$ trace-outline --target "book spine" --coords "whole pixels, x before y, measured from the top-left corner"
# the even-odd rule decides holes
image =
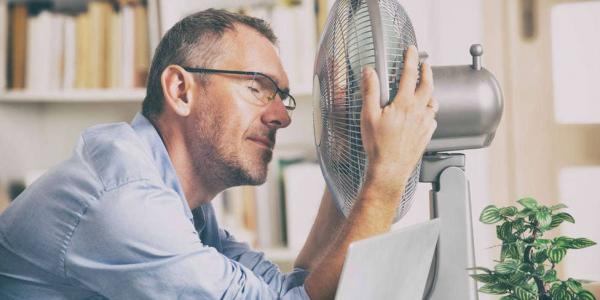
[[[75,60],[76,64],[75,76],[75,88],[79,89],[90,88],[89,80],[90,68],[89,49],[90,45],[88,40],[89,36],[89,14],[86,12],[77,16],[75,21],[76,25],[76,56]]]
[[[76,61],[77,53],[77,43],[76,24],[75,17],[67,16],[65,17],[64,32],[64,48],[62,80],[62,89],[67,90],[75,88]]]
[[[130,88],[134,87],[134,58],[135,54],[134,43],[134,15],[133,8],[128,5],[121,7],[121,12],[122,40],[121,38],[122,54],[121,79],[122,81],[121,86],[124,88]]]
[[[7,51],[8,43],[8,26],[9,24],[8,19],[9,15],[8,10],[8,3],[4,0],[0,0],[0,92],[6,90],[7,86],[7,71],[8,73],[7,65],[8,55]]]
[[[108,65],[108,88],[119,88],[121,83],[121,71],[122,55],[122,42],[121,19],[121,14],[113,11],[111,14],[110,23],[110,31],[109,44],[110,44],[107,61]]]
[[[133,5],[134,19],[134,87],[145,87],[147,74],[148,72],[150,59],[149,54],[148,20],[146,7],[142,5]]]
[[[65,51],[64,46],[64,36],[65,16],[57,14],[52,14],[50,20],[51,25],[49,39],[51,49],[49,55],[49,72],[48,76],[49,88],[53,90],[58,90],[62,88],[62,83]]]
[[[9,35],[10,49],[9,60],[10,66],[9,87],[12,89],[25,89],[25,72],[27,44],[28,36],[27,38],[28,28],[27,7],[25,3],[14,3],[10,10],[10,24]]]
[[[107,81],[107,67],[106,60],[108,52],[108,34],[110,13],[112,9],[111,4],[107,2],[95,1],[89,3],[88,8],[90,18],[90,80],[91,88],[105,88],[108,86]]]

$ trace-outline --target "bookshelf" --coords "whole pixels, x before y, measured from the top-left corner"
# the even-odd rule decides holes
[[[129,122],[138,111],[145,95],[145,89],[139,79],[140,70],[125,70],[135,73],[136,79],[129,80],[128,86],[114,86],[115,80],[106,79],[105,83],[77,87],[71,74],[71,87],[64,88],[64,84],[28,88],[25,75],[21,87],[12,90],[8,83],[7,71],[10,67],[7,50],[10,44],[7,0],[0,1],[0,213],[9,201],[2,194],[7,188],[8,183],[25,178],[29,175],[49,168],[68,157],[80,134],[86,128],[96,124],[112,122]],[[285,227],[278,225],[286,215],[282,201],[281,173],[280,160],[296,159],[299,155],[311,161],[315,159],[312,131],[312,68],[317,40],[315,6],[315,0],[290,1],[260,0],[197,1],[193,0],[146,0],[148,24],[146,30],[148,37],[143,43],[149,43],[148,61],[140,65],[149,67],[149,59],[159,39],[176,21],[192,12],[212,7],[241,12],[265,19],[270,22],[280,41],[281,56],[290,80],[292,92],[298,102],[291,126],[279,132],[273,161],[270,166],[269,178],[266,184],[252,190],[257,212],[256,223],[267,229],[269,237],[254,239],[254,248],[265,253],[266,257],[279,264],[283,270],[290,270],[299,248],[290,248],[284,243]],[[87,0],[72,0],[80,10]],[[121,52],[137,46],[132,41]],[[237,228],[226,227],[237,237]],[[40,1],[29,0],[17,2],[34,4]],[[46,59],[36,58],[39,63]]]
[[[146,93],[145,89],[141,88],[135,89],[101,89],[79,90],[73,90],[65,91],[61,90],[53,91],[10,91],[0,95],[0,103],[13,103],[17,104],[40,103],[113,103],[141,103]]]

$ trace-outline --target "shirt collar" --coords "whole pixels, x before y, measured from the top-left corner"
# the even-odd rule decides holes
[[[134,118],[131,124],[132,127],[148,148],[162,179],[166,186],[174,190],[180,197],[187,217],[193,221],[193,216],[174,168],[172,164],[166,148],[160,136],[152,123],[144,116],[139,111]]]

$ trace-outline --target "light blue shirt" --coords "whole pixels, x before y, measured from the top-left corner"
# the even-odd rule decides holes
[[[285,275],[260,252],[251,251],[247,244],[236,241],[229,233],[218,226],[212,206],[208,203],[191,212],[164,145],[152,124],[139,113],[130,125],[126,123],[100,125],[87,129],[82,135],[71,157],[45,174],[22,193],[0,217],[0,299],[287,299],[308,299],[303,283],[308,272],[299,268]]]

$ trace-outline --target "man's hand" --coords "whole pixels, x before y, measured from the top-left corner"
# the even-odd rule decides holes
[[[430,67],[423,64],[419,86],[415,89],[417,80],[418,56],[415,47],[410,47],[407,52],[399,91],[393,102],[381,109],[378,79],[374,71],[368,67],[363,74],[363,105],[361,127],[363,144],[369,160],[366,181],[346,220],[338,210],[327,191],[324,195],[315,224],[297,262],[297,266],[306,267],[311,271],[305,281],[305,288],[311,299],[330,299],[334,297],[348,246],[353,242],[389,231],[406,182],[424,151],[437,125],[434,118],[438,108],[437,102],[432,99],[433,80]]]
[[[363,145],[369,161],[366,185],[374,185],[378,190],[383,191],[395,200],[399,199],[404,189],[403,185],[407,181],[429,142],[437,126],[435,118],[438,108],[438,103],[432,98],[433,86],[432,72],[430,66],[423,62],[421,70],[421,80],[416,88],[418,73],[418,54],[415,46],[410,46],[407,51],[405,57],[405,64],[399,86],[399,90],[393,101],[385,107],[380,108],[380,94],[378,76],[372,68],[365,68],[363,75],[362,89],[363,99],[361,130]]]

